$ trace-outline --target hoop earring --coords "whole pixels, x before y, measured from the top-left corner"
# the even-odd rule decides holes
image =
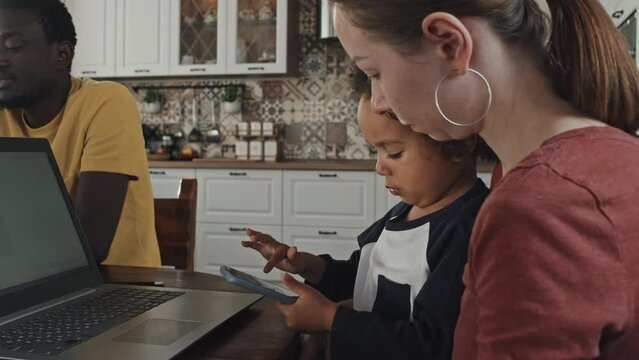
[[[488,93],[488,103],[485,111],[480,118],[470,123],[460,123],[453,120],[446,116],[441,108],[439,101],[439,90],[444,80],[457,71],[453,70],[443,75],[438,82],[435,91],[435,103],[440,115],[444,118],[443,119],[452,125],[459,127],[469,127],[477,124],[483,120],[486,116],[491,108],[492,102],[492,90],[490,85],[488,81],[480,72],[470,68],[467,70],[481,78],[486,85]]]

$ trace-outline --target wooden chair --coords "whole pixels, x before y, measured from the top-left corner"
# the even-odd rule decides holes
[[[194,267],[195,232],[197,201],[197,179],[182,179],[180,185],[177,198],[158,198],[154,199],[155,214],[155,227],[161,254],[162,265],[174,266],[177,269],[193,271]]]

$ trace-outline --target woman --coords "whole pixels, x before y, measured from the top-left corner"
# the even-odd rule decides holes
[[[535,0],[333,0],[336,5],[336,31],[345,49],[358,66],[372,79],[372,107],[378,114],[393,113],[405,124],[438,140],[460,139],[478,132],[495,151],[503,166],[504,177],[479,212],[470,245],[468,265],[464,277],[466,289],[456,333],[454,359],[632,359],[639,354],[639,191],[636,184],[639,174],[639,142],[635,135],[639,110],[639,74],[622,38],[597,0],[548,0],[551,19],[546,17]]]

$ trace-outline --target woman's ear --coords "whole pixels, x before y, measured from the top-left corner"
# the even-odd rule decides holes
[[[458,18],[448,13],[440,12],[436,12],[426,16],[422,22],[422,30],[426,41],[435,48],[436,56],[443,60],[451,63],[451,67],[459,72],[460,75],[465,74],[468,69],[473,49],[473,41],[467,28]]]

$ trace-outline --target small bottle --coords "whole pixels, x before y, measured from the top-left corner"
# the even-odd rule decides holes
[[[262,134],[262,123],[258,121],[253,121],[251,122],[250,123],[250,136],[261,136]]]
[[[239,140],[235,142],[235,155],[236,159],[241,160],[248,160],[249,154],[249,144],[247,141]]]
[[[237,130],[238,137],[239,136],[248,136],[249,134],[249,123],[245,122],[239,122],[237,125],[238,132]]]
[[[254,160],[259,161],[263,160],[263,142],[259,140],[255,140],[250,142],[249,148],[250,160]]]

